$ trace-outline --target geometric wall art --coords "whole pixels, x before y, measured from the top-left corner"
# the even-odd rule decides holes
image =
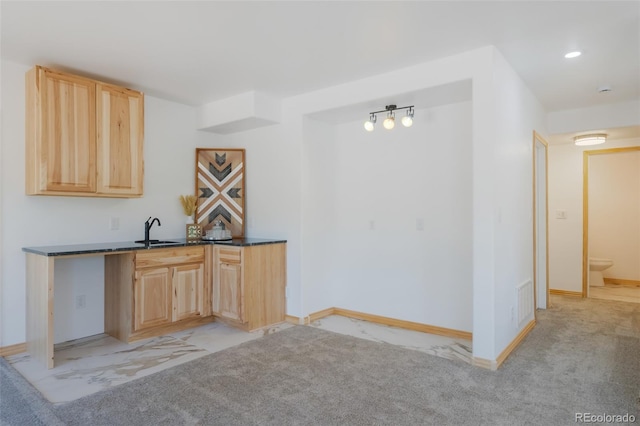
[[[224,224],[225,228],[231,231],[232,237],[244,237],[245,173],[245,149],[224,149],[196,148],[196,193],[197,199],[196,224],[202,225],[203,233],[212,228],[215,222],[220,221]]]

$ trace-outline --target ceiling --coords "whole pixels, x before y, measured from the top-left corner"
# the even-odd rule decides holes
[[[252,2],[184,1],[98,2],[0,1],[2,59],[30,65],[39,64],[86,75],[143,91],[149,95],[196,106],[254,90],[282,98],[375,75],[488,45],[495,45],[549,112],[636,100],[640,99],[640,1],[495,1],[427,1],[417,2],[395,1],[355,2],[321,1]],[[564,59],[564,53],[580,49],[584,55],[572,60]],[[611,86],[611,92],[599,93],[598,87]]]

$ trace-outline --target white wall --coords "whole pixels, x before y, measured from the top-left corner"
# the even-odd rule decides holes
[[[496,338],[494,355],[498,356],[527,323],[534,318],[533,310],[518,322],[519,313],[517,287],[533,280],[533,219],[532,196],[533,175],[532,171],[533,151],[533,129],[545,135],[545,113],[541,105],[500,53],[495,51],[493,82],[496,109],[495,156],[493,164],[495,177],[494,200],[495,215],[494,219],[495,265],[495,326]],[[534,288],[531,284],[530,297]]]
[[[290,113],[283,116],[283,124],[269,126],[223,136],[202,132],[202,139],[197,147],[212,148],[245,148],[246,173],[245,236],[256,238],[271,238],[287,240],[287,285],[289,289],[289,296],[287,302],[287,315],[302,316],[301,306],[302,290],[300,278],[301,258],[301,179],[301,147],[300,140],[290,136],[291,129],[297,127]]]
[[[336,138],[337,126],[304,117],[304,123],[303,167],[302,210],[303,217],[302,236],[304,242],[303,269],[305,273],[303,296],[303,304],[307,314],[338,306],[337,296],[342,290],[336,289],[338,282],[336,263],[341,245],[354,246],[352,241],[346,242],[339,238],[347,207],[341,206],[337,201],[337,188],[342,184],[339,174],[339,147],[341,142]]]
[[[579,147],[572,144],[550,145],[548,150],[549,218],[549,287],[554,289],[577,292],[582,292],[582,251],[583,217],[582,211],[583,205],[583,151],[621,147],[640,146],[640,139],[627,139],[625,140],[610,140],[605,145],[586,147]],[[565,211],[566,219],[557,218],[558,211]]]
[[[258,157],[250,170],[261,174],[248,182],[248,193],[280,195],[287,190],[284,209],[266,196],[247,210],[249,215],[273,211],[273,221],[289,220],[283,231],[290,240],[288,278],[291,296],[286,307],[291,315],[305,316],[320,309],[335,306],[454,328],[472,329],[474,356],[494,360],[524,325],[511,320],[511,309],[516,302],[516,286],[532,278],[532,156],[532,130],[545,134],[544,113],[538,102],[496,50],[489,47],[286,99],[283,103],[283,124],[227,136],[226,145],[246,147],[248,159]],[[442,232],[433,225],[444,218],[443,210],[428,210],[427,196],[441,196],[447,192],[406,180],[412,177],[428,181],[430,170],[414,169],[426,146],[417,142],[425,139],[417,123],[411,130],[415,136],[395,141],[396,147],[407,146],[409,168],[391,167],[391,172],[404,172],[405,181],[393,188],[399,193],[386,195],[391,201],[388,206],[375,204],[378,189],[389,191],[393,185],[374,173],[382,165],[385,141],[375,139],[403,135],[401,128],[387,134],[375,132],[367,145],[361,123],[335,125],[314,121],[307,117],[325,111],[393,99],[419,90],[471,79],[473,94],[469,112],[460,111],[460,121],[448,112],[442,128],[437,127],[444,140],[462,143],[454,146],[438,146],[449,159],[440,165],[453,167],[447,176],[462,179],[443,183],[463,193],[444,202],[461,216],[448,217]],[[470,165],[471,175],[464,174],[450,158],[463,145],[471,151],[460,162]],[[269,177],[275,157],[290,179],[288,183]],[[407,217],[395,223],[388,218],[399,203],[406,204]],[[449,274],[419,265],[433,258],[443,261]],[[411,301],[435,296],[446,305],[429,313],[429,299],[423,304]],[[252,232],[270,237],[277,228],[266,224]],[[448,283],[459,279],[452,288],[429,282],[431,274]],[[473,294],[459,293],[455,306],[451,289],[470,288]],[[458,250],[461,254],[457,272],[451,271],[452,257]],[[424,218],[425,231],[415,231],[417,218]],[[460,232],[444,232],[456,225],[462,226]],[[470,129],[463,124],[465,115],[472,121]],[[359,196],[352,196],[348,187],[355,186]],[[471,228],[465,221],[471,207]],[[464,276],[471,280],[471,288],[464,283]],[[471,137],[470,145],[464,145],[465,136]],[[467,230],[472,239],[461,237]],[[470,188],[462,183],[470,177]],[[372,220],[376,229],[368,229]]]
[[[144,221],[150,216],[158,216],[163,226],[152,228],[152,236],[162,238],[182,237],[184,233],[184,219],[178,199],[178,195],[193,193],[194,181],[195,147],[201,135],[195,131],[195,113],[194,108],[145,96],[145,137],[144,154],[145,164],[144,197],[137,199],[113,199],[74,197],[25,196],[24,191],[25,162],[24,143],[24,74],[29,67],[9,62],[2,61],[2,163],[1,167],[2,245],[1,273],[2,277],[1,336],[0,347],[25,342],[25,257],[21,247],[108,241],[126,241],[143,237]],[[56,267],[55,342],[103,332],[103,260],[99,257],[61,261]],[[86,295],[87,308],[75,309],[75,295]],[[109,220],[112,216],[120,219],[120,230],[109,231]]]
[[[605,277],[640,281],[640,151],[629,151],[599,155],[591,155],[589,159],[588,208],[588,235],[589,257],[613,259],[614,265],[603,272]]]
[[[318,236],[304,241],[309,254],[309,279],[305,282],[309,297],[306,305],[311,312],[331,306],[466,331],[472,331],[471,150],[471,101],[428,109],[416,109],[413,128],[399,126],[389,132],[380,126],[372,133],[364,131],[361,120],[335,126],[333,139],[306,139],[306,146],[315,163],[309,193],[324,195],[305,218],[305,227]],[[319,303],[328,294],[332,294],[331,305]],[[417,230],[419,220],[422,230]]]
[[[547,126],[550,134],[559,134],[592,131],[597,134],[603,129],[627,127],[640,125],[640,100],[631,101],[614,104],[607,104],[584,108],[552,112],[547,115]]]

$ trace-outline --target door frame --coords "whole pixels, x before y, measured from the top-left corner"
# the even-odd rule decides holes
[[[546,297],[545,306],[547,309],[549,305],[549,253],[548,200],[548,143],[539,133],[534,130],[533,133],[532,156],[533,180],[533,201],[532,205],[533,211],[533,278],[534,304],[534,313],[538,307],[538,231],[538,201],[537,192],[538,188],[537,157],[537,146],[539,141],[544,147],[545,174],[544,179],[545,205],[544,220],[546,225],[545,228],[545,284],[546,288],[545,293]]]
[[[640,151],[640,146],[632,146],[628,147],[612,148],[596,150],[589,150],[583,151],[583,231],[582,254],[582,297],[584,298],[588,297],[588,261],[589,257],[588,248],[588,190],[589,172],[588,168],[590,155],[596,155],[622,153],[625,152]]]

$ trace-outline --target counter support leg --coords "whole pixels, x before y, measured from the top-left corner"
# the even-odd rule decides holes
[[[54,367],[53,321],[54,293],[54,258],[50,257],[27,253],[26,258],[27,306],[27,322],[26,327],[27,349],[31,356],[39,361],[49,369]]]

